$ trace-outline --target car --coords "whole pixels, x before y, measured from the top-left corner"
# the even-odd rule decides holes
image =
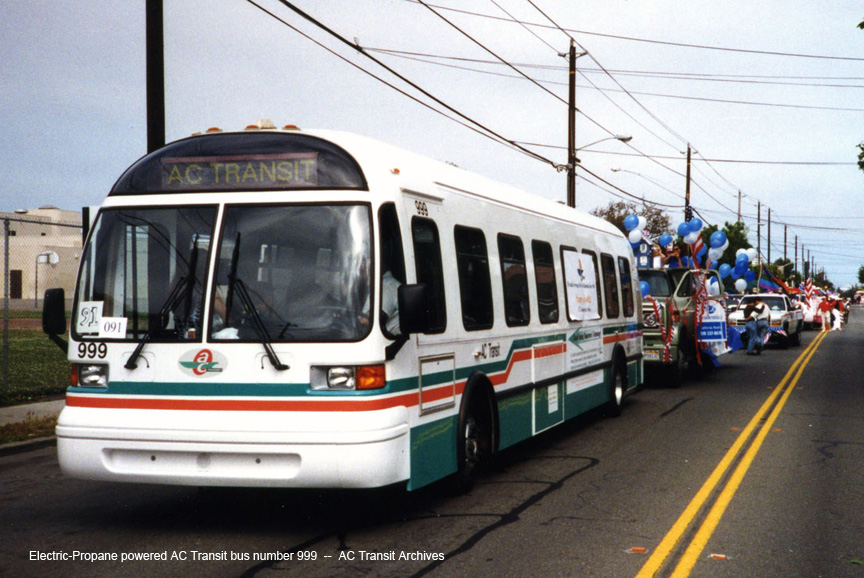
[[[792,302],[787,295],[771,293],[746,295],[741,299],[735,311],[729,314],[729,325],[742,329],[746,327],[746,321],[744,315],[745,308],[758,299],[765,303],[769,310],[770,315],[769,322],[769,342],[777,342],[784,348],[790,345],[799,345],[802,331],[804,327],[804,313],[799,304]]]
[[[725,297],[725,306],[727,314],[734,312],[737,308],[738,304],[743,297],[743,294],[737,294],[727,293]]]
[[[687,369],[695,369],[699,366],[694,329],[696,325],[697,278],[701,278],[714,291],[709,291],[711,299],[723,302],[723,285],[716,270],[693,270],[685,268],[664,268],[660,269],[639,269],[639,278],[648,284],[650,299],[643,299],[643,358],[648,368],[658,368],[667,372],[667,383],[673,387],[681,386]]]

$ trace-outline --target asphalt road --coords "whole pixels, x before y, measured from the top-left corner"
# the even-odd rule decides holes
[[[720,369],[673,390],[654,383],[627,399],[622,418],[591,414],[501,454],[471,494],[455,496],[438,486],[407,495],[399,492],[227,491],[201,493],[192,488],[94,483],[63,478],[52,447],[0,458],[0,576],[206,576],[210,577],[427,576],[508,576],[631,577],[635,576],[754,577],[864,577],[864,310],[855,310],[844,332],[806,333],[801,346],[782,350],[773,346],[758,357],[724,355]],[[146,555],[165,559],[141,560]]]

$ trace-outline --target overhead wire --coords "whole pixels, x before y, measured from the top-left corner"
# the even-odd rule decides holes
[[[524,154],[555,167],[559,166],[555,162],[519,145],[488,127],[456,109],[370,54],[366,53],[360,45],[350,41],[325,25],[287,0],[277,0],[282,4],[303,18],[375,63],[440,106],[461,118],[474,127],[476,132],[502,144],[506,144]],[[436,109],[432,107],[382,79],[351,62],[322,44],[316,41],[289,23],[258,4],[253,0],[246,1],[303,36],[319,45],[348,63],[398,91],[402,94],[421,104],[439,113]]]

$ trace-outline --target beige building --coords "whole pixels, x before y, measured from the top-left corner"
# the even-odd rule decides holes
[[[51,206],[45,206],[38,209],[16,211],[12,213],[0,212],[0,263],[8,275],[0,275],[0,290],[3,299],[8,297],[10,309],[40,308],[45,289],[56,287],[64,287],[67,297],[72,296],[82,249],[82,212],[64,210]]]

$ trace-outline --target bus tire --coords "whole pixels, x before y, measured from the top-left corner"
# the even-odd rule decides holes
[[[607,415],[614,417],[621,416],[624,396],[627,390],[627,373],[626,364],[623,359],[623,354],[620,353],[613,356],[609,388],[610,390],[610,399],[607,405]]]
[[[453,489],[458,493],[466,493],[472,489],[478,476],[488,464],[495,449],[495,414],[491,387],[486,380],[473,380],[465,389],[459,414],[456,446],[457,468],[452,480]]]

